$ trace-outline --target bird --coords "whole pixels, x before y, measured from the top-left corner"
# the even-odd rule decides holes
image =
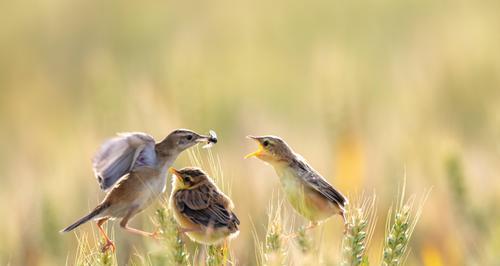
[[[191,240],[199,244],[212,245],[223,243],[227,246],[227,240],[234,238],[239,234],[239,228],[240,222],[236,215],[233,211],[234,205],[230,198],[220,191],[214,182],[202,169],[194,167],[188,167],[178,170],[171,167],[168,171],[173,174],[172,183],[172,190],[169,201],[169,207],[172,211],[174,218],[180,226],[179,231],[186,234]]]
[[[166,174],[168,169],[174,162],[181,152],[201,142],[214,143],[218,140],[211,135],[205,136],[186,129],[178,129],[173,131],[160,142],[155,142],[154,138],[146,133],[136,132],[118,134],[118,136],[107,141],[100,147],[93,160],[93,170],[101,189],[106,192],[104,199],[88,214],[64,229],[60,232],[69,232],[81,225],[91,220],[95,220],[98,228],[106,242],[102,248],[102,252],[109,250],[115,251],[115,245],[107,235],[102,226],[109,219],[121,219],[120,226],[125,230],[131,233],[156,238],[156,233],[152,233],[133,228],[128,225],[129,221],[136,215],[147,207],[164,192],[166,185]]]
[[[280,179],[280,183],[288,201],[296,212],[308,220],[309,224],[305,229],[312,229],[321,222],[337,214],[341,215],[345,225],[346,220],[345,215],[345,207],[348,202],[347,198],[330,184],[314,169],[309,164],[302,156],[297,153],[282,139],[276,136],[269,135],[265,136],[248,136],[248,138],[256,141],[259,147],[258,150],[245,156],[245,158],[255,157],[271,165]]]

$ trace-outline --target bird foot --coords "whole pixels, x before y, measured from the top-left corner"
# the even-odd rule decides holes
[[[310,222],[308,226],[304,227],[305,226],[301,226],[298,230],[298,232],[294,232],[290,234],[282,236],[284,240],[289,240],[298,237],[301,232],[305,232],[315,228],[318,224],[317,222]]]
[[[150,235],[147,235],[155,240],[159,241],[161,239],[161,235],[160,228],[157,228],[156,230],[148,234]]]
[[[106,242],[101,249],[101,252],[104,253],[110,250],[113,252],[115,252],[116,247],[114,243],[110,240],[106,240]]]
[[[319,223],[317,222],[310,222],[308,226],[302,229],[305,231],[307,231],[313,229],[318,226]]]

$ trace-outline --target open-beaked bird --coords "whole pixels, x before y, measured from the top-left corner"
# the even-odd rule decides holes
[[[129,221],[136,215],[147,207],[164,192],[166,186],[167,170],[174,162],[181,152],[201,142],[216,143],[217,139],[212,136],[205,136],[186,129],[176,129],[160,142],[156,143],[153,137],[147,134],[137,132],[120,134],[104,143],[95,156],[93,162],[94,172],[102,190],[107,192],[103,200],[91,212],[60,232],[69,232],[86,222],[90,220],[95,220],[100,232],[107,241],[102,249],[103,252],[109,249],[115,250],[115,245],[109,238],[102,226],[107,220],[121,218],[120,226],[126,231],[144,236],[156,237],[156,234],[133,228],[128,225]]]
[[[185,233],[190,239],[198,243],[205,244],[217,244],[228,239],[234,238],[238,235],[240,222],[233,211],[234,205],[230,198],[225,195],[216,185],[212,179],[203,171],[199,168],[187,167],[180,170],[172,168],[169,170],[175,177],[172,181],[172,191],[169,202],[169,206],[173,213],[175,219],[180,226],[180,231]]]
[[[255,140],[259,146],[258,150],[245,156],[245,158],[256,157],[272,166],[277,174],[280,178],[280,183],[288,201],[298,213],[310,221],[308,228],[312,228],[322,221],[336,214],[341,214],[345,224],[344,207],[348,199],[331,185],[298,154],[294,152],[290,146],[285,141],[278,137],[274,136],[248,136],[248,138]]]

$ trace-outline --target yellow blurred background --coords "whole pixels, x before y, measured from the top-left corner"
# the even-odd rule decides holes
[[[182,127],[204,132],[214,128],[220,140],[213,151],[220,156],[225,176],[232,182],[231,194],[242,222],[242,232],[232,245],[238,265],[255,264],[251,220],[260,234],[267,218],[266,209],[272,193],[278,191],[278,180],[271,168],[255,160],[244,160],[243,156],[256,147],[244,137],[249,134],[274,134],[282,137],[332,183],[349,195],[364,191],[377,193],[379,217],[370,257],[380,257],[386,211],[396,197],[406,171],[408,192],[422,194],[426,188],[433,188],[411,242],[408,265],[492,265],[500,261],[500,180],[500,1],[336,1],[113,1],[20,0],[0,2],[0,265],[61,265],[74,258],[77,242],[73,234],[61,235],[58,231],[85,213],[103,197],[93,176],[90,159],[101,143],[119,131],[145,131],[160,139],[174,129]],[[116,226],[119,260],[124,264],[135,251],[144,253],[155,247],[153,242],[123,232]],[[325,224],[326,261],[337,261],[342,229],[341,221],[337,216]],[[133,221],[140,228],[150,229],[153,207]],[[185,166],[190,162],[185,153],[174,165]],[[91,232],[93,225],[87,224],[78,230]]]

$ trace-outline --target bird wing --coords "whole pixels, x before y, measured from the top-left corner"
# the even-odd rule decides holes
[[[225,202],[226,198],[215,189],[210,186],[205,184],[193,189],[185,190],[179,190],[175,195],[176,200],[175,202],[178,209],[184,216],[192,222],[203,226],[216,228],[223,227],[227,227],[233,230],[237,230],[240,221],[232,211],[224,206],[228,206],[227,202]]]
[[[106,191],[115,184],[117,180],[134,169],[140,166],[154,166],[156,161],[155,146],[155,141],[151,136],[144,133],[134,132],[136,133],[124,133],[118,134],[118,136],[107,141],[102,145],[94,157],[93,162],[93,170],[102,190]]]
[[[318,173],[303,160],[296,161],[299,171],[299,175],[305,183],[325,197],[330,201],[338,203],[341,208],[347,203],[347,198],[343,195],[331,185]]]

